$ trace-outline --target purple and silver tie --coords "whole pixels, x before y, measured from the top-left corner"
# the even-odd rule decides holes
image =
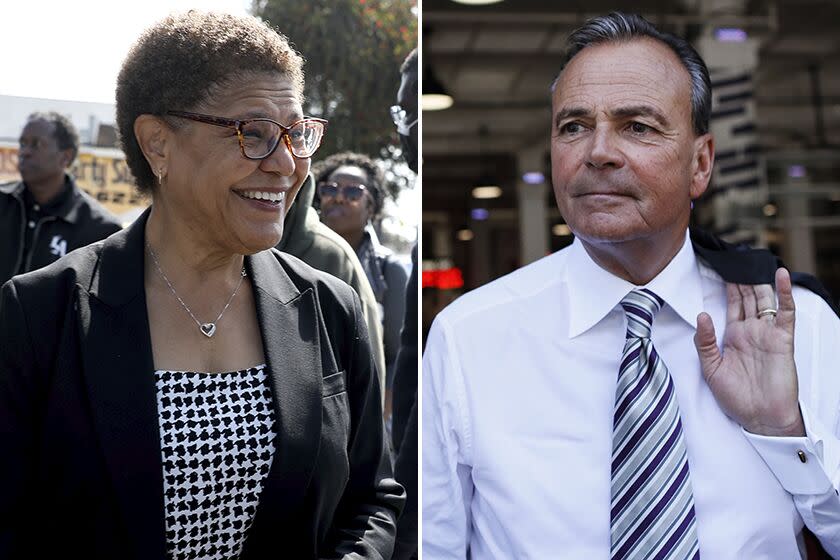
[[[627,334],[618,377],[614,412],[611,495],[611,560],[694,560],[700,558],[693,496],[684,436],[673,382],[666,366],[657,353],[651,339],[651,326],[655,315],[663,305],[664,301],[648,289],[637,289],[629,293],[621,302],[627,317]]]

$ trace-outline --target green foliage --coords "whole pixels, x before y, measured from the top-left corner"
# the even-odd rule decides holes
[[[340,151],[351,150],[377,158],[389,144],[399,143],[389,112],[390,106],[395,104],[400,79],[399,66],[417,42],[417,20],[412,10],[416,0],[253,0],[252,12],[285,34],[305,59],[306,95],[304,110],[307,114],[327,118],[330,122],[322,145],[316,157],[321,158]]]

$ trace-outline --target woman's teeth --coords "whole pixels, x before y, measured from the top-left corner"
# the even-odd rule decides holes
[[[238,193],[241,197],[251,199],[262,200],[268,202],[277,203],[283,201],[285,197],[285,193],[281,192],[252,191],[243,191]]]

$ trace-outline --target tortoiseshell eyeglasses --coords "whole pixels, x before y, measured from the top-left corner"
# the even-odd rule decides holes
[[[328,121],[324,119],[308,117],[286,126],[267,118],[257,118],[238,120],[182,111],[167,111],[167,115],[188,119],[208,124],[230,128],[236,131],[242,155],[249,160],[262,160],[272,155],[282,139],[294,157],[302,159],[311,157],[319,147]]]

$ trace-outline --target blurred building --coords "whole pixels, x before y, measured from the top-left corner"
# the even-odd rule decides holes
[[[29,114],[37,112],[55,111],[68,117],[78,129],[81,143],[92,145],[115,147],[115,135],[110,143],[99,144],[100,125],[109,125],[112,129],[115,122],[115,108],[114,104],[61,100],[0,95],[0,140],[17,142],[19,135],[25,124]],[[108,141],[107,137],[101,140]]]
[[[550,85],[558,72],[568,34],[589,18],[616,10],[640,13],[661,29],[686,37],[707,61],[713,81],[712,129],[716,139],[716,169],[708,193],[695,205],[694,221],[731,239],[772,248],[793,269],[816,274],[840,298],[840,38],[837,34],[840,4],[831,0],[662,0],[562,2],[551,0],[508,0],[484,6],[461,5],[450,0],[424,0],[424,86],[441,88],[454,99],[450,109],[423,112],[423,270],[457,270],[463,273],[464,289],[473,288],[569,244],[573,240],[556,207],[550,183]]]

